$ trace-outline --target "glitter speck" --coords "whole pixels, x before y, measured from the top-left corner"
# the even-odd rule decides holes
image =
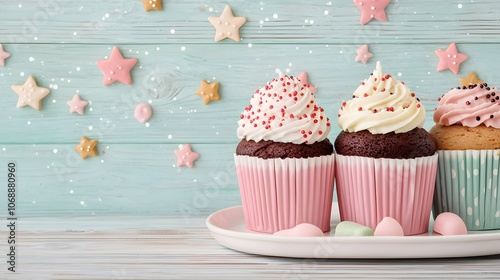
[[[53,153],[57,153],[59,151],[57,149],[53,149]]]
[[[458,7],[460,9],[464,6],[462,4],[458,4],[457,8]]]
[[[93,130],[93,126],[89,126],[88,128],[89,130]]]
[[[273,18],[276,19],[278,18],[278,14],[274,13],[276,14],[273,14]]]
[[[175,34],[176,30],[175,32],[175,29],[171,29],[170,32],[171,34]]]

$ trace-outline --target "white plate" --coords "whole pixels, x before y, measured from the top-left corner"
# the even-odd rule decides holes
[[[276,236],[269,234],[251,232],[246,229],[242,206],[237,206],[218,211],[208,217],[206,223],[214,238],[222,245],[231,249],[252,254],[286,257],[305,258],[367,258],[371,259],[402,258],[438,258],[478,256],[500,254],[500,231],[493,231],[471,232],[467,235],[453,236],[441,236],[430,233],[416,236],[350,237],[335,237],[328,232],[324,237],[298,237]],[[337,205],[334,205],[332,213],[332,234],[335,226],[340,220]],[[432,228],[432,220],[429,228]]]

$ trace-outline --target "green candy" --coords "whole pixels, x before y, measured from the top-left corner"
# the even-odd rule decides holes
[[[374,231],[370,228],[354,222],[348,221],[343,221],[338,224],[335,229],[335,232],[334,236],[372,236],[374,235]]]

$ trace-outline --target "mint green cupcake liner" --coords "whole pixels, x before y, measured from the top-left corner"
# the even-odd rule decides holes
[[[500,166],[500,150],[440,150],[438,153],[438,165],[435,190],[433,202],[433,209],[434,217],[444,212],[452,212],[461,217],[470,231],[500,229],[500,198],[498,195],[498,190],[500,186],[499,174]]]

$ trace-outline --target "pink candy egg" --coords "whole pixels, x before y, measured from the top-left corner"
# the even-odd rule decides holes
[[[381,222],[379,222],[374,232],[374,236],[404,236],[404,232],[399,222],[393,218],[391,217],[384,217]]]
[[[293,228],[279,231],[274,233],[273,235],[280,236],[304,237],[324,236],[324,234],[321,229],[314,225],[307,223],[303,223],[298,225]]]
[[[463,235],[467,234],[467,229],[465,224],[461,218],[457,215],[453,213],[449,212],[445,212],[438,215],[435,220],[434,225],[434,232],[438,233],[444,236],[449,235]]]

